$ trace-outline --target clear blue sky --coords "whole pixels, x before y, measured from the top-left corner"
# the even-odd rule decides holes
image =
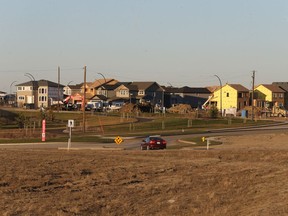
[[[214,74],[218,75],[224,83],[239,83],[251,89],[252,70],[256,70],[256,84],[269,83],[276,81],[288,81],[288,0],[282,0],[142,0],[11,0],[0,0],[0,60],[1,86],[0,90],[9,92],[11,83],[15,81],[19,84],[30,80],[24,73],[31,73],[36,80],[45,79],[57,82],[57,66],[61,66],[61,83],[65,85],[71,81],[75,84],[83,81],[83,66],[87,64],[87,82],[102,77],[97,73],[101,73],[107,78],[115,78],[121,81],[156,81],[160,84],[165,85],[199,87],[203,86],[218,85],[218,81]]]

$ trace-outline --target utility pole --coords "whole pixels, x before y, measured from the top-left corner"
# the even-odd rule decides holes
[[[221,117],[223,117],[222,106],[222,82],[219,76],[217,75],[213,75],[219,80],[220,86],[220,111]]]
[[[82,106],[83,116],[83,133],[85,133],[85,129],[86,125],[85,124],[86,122],[85,109],[86,93],[86,64],[84,67],[84,89],[83,100],[82,104],[83,108]]]
[[[60,102],[59,104],[60,96],[60,68],[58,65],[58,104],[57,109],[58,113],[60,109]]]
[[[252,71],[252,109],[251,120],[254,121],[254,95],[255,81],[255,71]]]

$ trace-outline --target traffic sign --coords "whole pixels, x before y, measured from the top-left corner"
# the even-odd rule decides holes
[[[118,145],[122,143],[123,141],[123,139],[119,136],[117,136],[114,140],[114,142]]]
[[[74,128],[74,120],[68,120],[68,127],[72,128],[73,126]]]

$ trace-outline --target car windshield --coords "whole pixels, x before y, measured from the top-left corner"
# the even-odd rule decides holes
[[[160,141],[164,140],[162,138],[158,137],[150,137],[150,140]]]

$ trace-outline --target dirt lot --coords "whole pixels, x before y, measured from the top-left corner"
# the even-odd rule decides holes
[[[288,134],[267,134],[261,137],[253,135],[221,138],[224,142],[222,146],[217,146],[208,151],[203,149],[183,150],[147,151],[88,151],[40,150],[0,149],[0,156],[1,164],[0,169],[0,215],[122,215],[246,215],[288,215]]]

